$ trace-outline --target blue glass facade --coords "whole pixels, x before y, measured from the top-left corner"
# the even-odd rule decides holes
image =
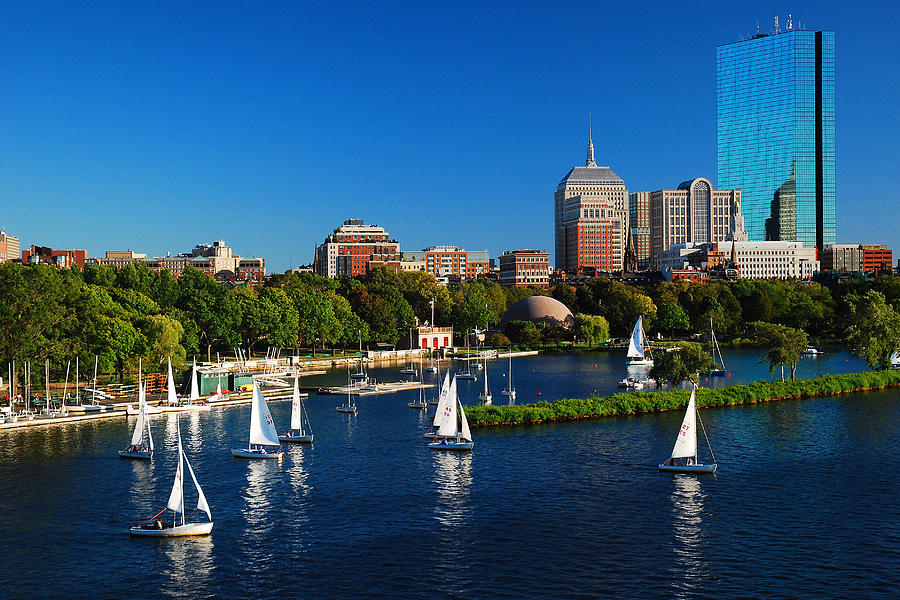
[[[803,242],[807,247],[835,243],[835,132],[834,109],[834,33],[796,30],[720,46],[717,50],[717,111],[718,187],[724,189],[741,188],[745,226],[751,240],[778,239]]]

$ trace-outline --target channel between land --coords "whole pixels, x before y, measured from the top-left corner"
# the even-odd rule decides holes
[[[565,399],[510,406],[472,406],[466,408],[466,415],[471,427],[486,427],[530,425],[612,417],[658,413],[685,409],[690,393],[685,389],[653,392],[624,392],[605,397],[594,396],[586,399]],[[900,386],[900,370],[891,370],[829,375],[816,378],[791,381],[758,382],[734,385],[717,389],[698,388],[696,399],[698,407],[720,407],[825,397],[851,393],[858,393]]]

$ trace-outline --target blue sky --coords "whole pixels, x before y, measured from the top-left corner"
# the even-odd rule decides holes
[[[385,226],[407,251],[445,242],[498,253],[519,247],[553,248],[552,193],[569,168],[584,161],[589,111],[598,163],[611,166],[634,192],[666,188],[694,176],[716,177],[715,47],[772,27],[774,16],[792,13],[795,26],[836,31],[837,226],[839,242],[887,243],[900,255],[896,176],[898,117],[898,5],[825,2],[562,3],[453,3],[435,8],[417,3],[137,3],[7,2],[0,20],[0,227],[28,244],[85,249],[93,256],[115,248],[161,255],[189,250],[196,243],[222,238],[240,254],[263,256],[271,273],[311,261],[314,246],[348,216]]]

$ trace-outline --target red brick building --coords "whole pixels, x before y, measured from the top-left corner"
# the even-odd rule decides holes
[[[518,250],[511,252],[507,252],[499,257],[500,269],[499,284],[506,286],[530,286],[549,287],[549,253],[536,250]]]
[[[366,274],[369,269],[369,262],[375,257],[386,255],[400,255],[399,243],[391,239],[385,229],[376,225],[365,225],[361,219],[348,219],[329,236],[316,249],[314,262],[316,273],[326,277],[337,277],[342,275],[357,276]]]
[[[87,258],[85,250],[56,250],[46,247],[32,245],[30,248],[22,251],[21,259],[23,264],[35,264],[42,263],[55,265],[61,267],[70,267],[76,265],[83,270]]]

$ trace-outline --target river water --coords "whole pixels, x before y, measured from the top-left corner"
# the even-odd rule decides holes
[[[900,391],[701,411],[720,470],[712,477],[660,474],[655,465],[669,455],[682,415],[675,413],[564,424],[474,431],[476,446],[471,454],[429,452],[421,436],[429,418],[407,407],[415,392],[360,398],[358,417],[337,414],[340,397],[312,395],[307,402],[316,442],[313,448],[289,447],[284,462],[234,460],[228,449],[246,444],[250,407],[238,405],[180,418],[186,450],[211,506],[216,527],[208,538],[172,540],[131,539],[127,529],[164,507],[174,472],[176,418],[170,415],[152,418],[157,450],[151,463],[121,460],[114,453],[128,443],[133,420],[118,419],[0,432],[0,597],[193,598],[348,598],[497,598],[892,597],[900,586],[900,512],[897,501],[900,479],[894,463],[900,452]],[[622,357],[608,353],[515,358],[512,366],[521,401],[612,392],[625,373]],[[756,351],[730,351],[724,354],[734,382],[769,377]],[[842,351],[801,362],[801,374],[860,370],[860,362]],[[279,429],[288,427],[290,403],[277,401],[270,406]],[[503,383],[506,362],[488,365],[495,398]],[[460,382],[464,403],[473,403],[483,382]],[[400,379],[395,367],[373,371],[379,379]],[[346,375],[338,370],[315,381],[340,383]],[[197,502],[188,484],[187,503]]]

